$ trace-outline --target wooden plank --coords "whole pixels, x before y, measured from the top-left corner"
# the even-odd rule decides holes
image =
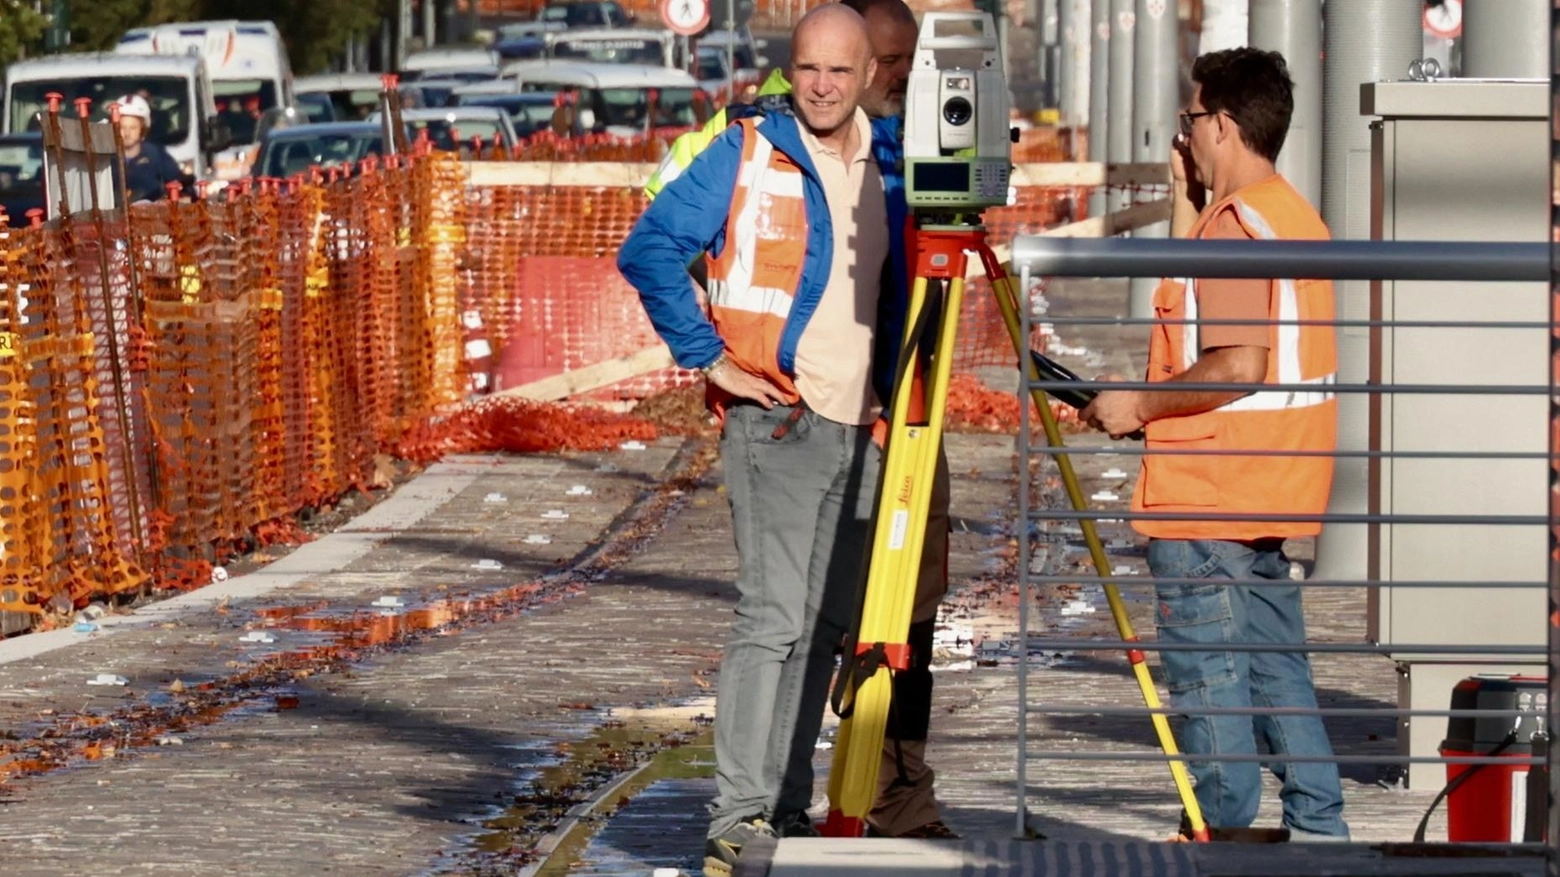
[[[466,162],[468,186],[567,186],[625,188],[641,189],[657,165],[648,163],[589,162]]]
[[[1167,198],[1154,201],[1135,204],[1120,211],[1071,223],[1041,232],[1040,236],[1061,237],[1106,237],[1156,223],[1169,220],[1171,215],[1171,200]]]
[[[1075,222],[1040,232],[1039,236],[1066,237],[1105,237],[1170,219],[1171,203],[1168,198],[1155,201],[1137,204],[1118,212]],[[1010,242],[992,244],[992,250],[999,262],[1005,265],[1010,261]],[[966,276],[980,276],[985,272],[978,259],[971,259]]]
[[[659,344],[624,357],[604,361],[518,386],[497,391],[490,396],[516,397],[540,401],[554,401],[607,386],[617,382],[653,371],[676,366],[672,356],[664,344]]]
[[[1107,164],[1095,162],[1022,163],[1015,166],[1012,179],[1014,187],[1064,187],[1109,185],[1118,186],[1169,185],[1169,171],[1167,163],[1145,163]]]

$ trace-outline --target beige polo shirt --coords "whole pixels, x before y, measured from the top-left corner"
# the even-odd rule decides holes
[[[828,282],[821,300],[800,338],[796,355],[796,386],[808,406],[825,418],[840,423],[865,425],[877,418],[880,406],[871,381],[873,342],[882,274],[889,250],[889,235],[883,182],[871,149],[871,130],[867,115],[858,107],[854,121],[860,140],[848,166],[838,151],[825,146],[802,125],[802,139],[819,174],[832,219],[833,255]]]

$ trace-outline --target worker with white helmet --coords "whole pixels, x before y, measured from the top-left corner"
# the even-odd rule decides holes
[[[124,182],[129,202],[156,201],[166,197],[166,187],[168,183],[177,181],[188,187],[193,185],[193,177],[183,172],[177,163],[162,146],[146,138],[151,126],[151,108],[147,100],[139,95],[127,95],[116,100],[119,113],[118,125],[124,150],[126,178]]]

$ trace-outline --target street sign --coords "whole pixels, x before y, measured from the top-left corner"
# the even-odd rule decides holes
[[[668,29],[682,36],[695,36],[707,28],[710,22],[710,9],[709,0],[660,0],[659,9],[661,19]]]
[[[1439,5],[1426,6],[1423,13],[1423,24],[1426,31],[1439,38],[1450,39],[1460,36],[1462,31],[1462,0],[1445,0]]]

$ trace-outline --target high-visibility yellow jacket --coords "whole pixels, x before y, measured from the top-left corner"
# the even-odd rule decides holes
[[[765,97],[790,95],[792,88],[781,70],[775,69],[758,90],[758,100],[753,104],[741,104],[723,108],[710,118],[701,129],[683,134],[674,141],[669,151],[647,182],[644,191],[648,198],[654,199],[666,185],[679,176],[693,161],[732,122],[741,118],[764,113]]]

